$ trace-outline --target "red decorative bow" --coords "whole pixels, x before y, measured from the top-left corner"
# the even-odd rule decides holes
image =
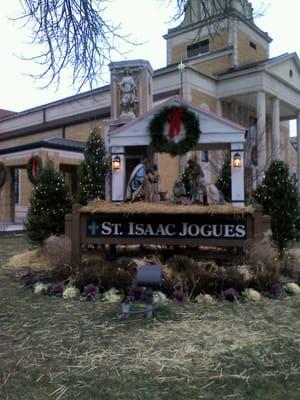
[[[36,176],[37,172],[37,162],[35,157],[34,154],[31,158],[32,168],[32,175],[35,176]]]
[[[170,139],[174,139],[174,137],[180,133],[181,127],[181,119],[183,115],[184,111],[184,109],[182,108],[180,108],[174,111],[170,111],[168,114],[168,120],[170,123],[168,135]]]

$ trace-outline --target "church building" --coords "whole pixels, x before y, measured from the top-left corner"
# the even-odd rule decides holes
[[[243,166],[239,170],[232,166],[232,204],[244,205],[247,197],[262,179],[265,170],[273,159],[282,160],[289,165],[291,173],[300,176],[300,154],[297,149],[300,145],[300,62],[296,53],[287,53],[273,58],[269,57],[269,47],[272,40],[267,33],[258,28],[253,19],[253,10],[249,1],[233,1],[229,16],[222,16],[217,13],[208,19],[198,0],[189,0],[183,20],[176,28],[169,29],[165,36],[167,51],[167,66],[154,71],[149,60],[129,60],[110,63],[110,84],[90,91],[17,113],[11,113],[0,109],[0,164],[2,168],[2,185],[0,189],[0,224],[22,223],[27,213],[32,186],[28,178],[26,168],[32,156],[39,156],[44,163],[49,158],[64,175],[72,194],[77,193],[77,169],[82,160],[86,141],[93,128],[99,129],[112,159],[119,162],[118,168],[113,168],[107,181],[106,196],[110,201],[124,201],[126,197],[126,188],[130,175],[142,158],[149,156],[150,135],[149,126],[159,113],[171,106],[182,107],[195,115],[199,122],[200,136],[195,148],[183,155],[172,155],[158,152],[151,155],[158,167],[160,192],[167,198],[171,198],[173,185],[182,173],[189,158],[195,156],[201,165],[207,182],[214,183],[227,154],[240,157]],[[289,121],[297,119],[297,143],[290,143]]]

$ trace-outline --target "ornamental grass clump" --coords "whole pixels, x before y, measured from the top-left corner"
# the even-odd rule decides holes
[[[248,286],[259,291],[268,291],[275,282],[280,280],[280,274],[281,264],[279,259],[277,250],[272,241],[269,234],[265,234],[265,236],[260,240],[245,246],[246,255],[245,256],[245,260],[250,269],[250,273],[251,275]]]
[[[50,268],[60,268],[66,265],[71,265],[71,240],[67,236],[63,235],[58,236],[52,235],[45,241],[45,247],[48,260],[48,264]]]

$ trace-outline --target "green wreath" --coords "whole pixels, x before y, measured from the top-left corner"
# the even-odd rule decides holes
[[[4,184],[5,184],[7,175],[7,171],[5,166],[3,162],[0,162],[0,187],[1,189]]]
[[[33,184],[37,184],[41,170],[42,170],[42,162],[41,158],[37,155],[32,155],[30,159],[28,161],[26,169],[27,169],[27,173],[29,181]]]
[[[199,123],[198,119],[193,112],[189,111],[186,107],[170,106],[164,108],[154,116],[149,125],[149,130],[151,138],[151,147],[155,152],[164,153],[168,153],[174,156],[184,154],[193,149],[198,142],[201,132],[199,128]],[[173,139],[180,131],[181,124],[183,124],[185,131],[185,138],[176,143]],[[169,131],[168,135],[164,135],[164,127],[167,122],[170,122]]]

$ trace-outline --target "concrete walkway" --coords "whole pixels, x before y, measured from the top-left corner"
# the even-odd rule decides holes
[[[18,224],[4,223],[0,223],[0,235],[3,234],[24,233],[24,228],[23,224]]]

